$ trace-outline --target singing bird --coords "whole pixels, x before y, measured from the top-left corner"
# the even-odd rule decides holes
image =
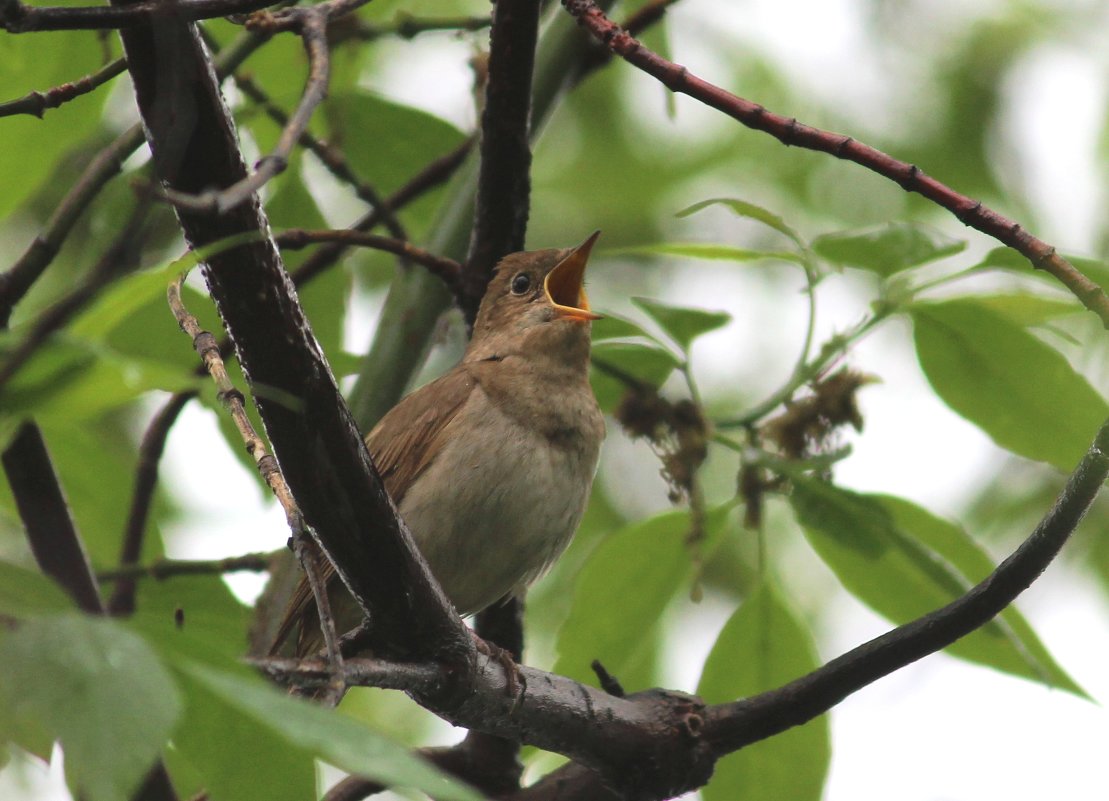
[[[585,511],[605,426],[588,380],[591,321],[601,316],[591,311],[582,281],[597,231],[576,248],[512,253],[501,260],[481,302],[469,344],[458,366],[404,398],[371,431],[365,441],[386,487],[444,592],[462,615],[474,614],[505,596],[521,592],[551,566],[570,541]],[[310,655],[323,646],[312,592],[303,577],[276,636],[275,653],[297,626],[296,655]],[[332,609],[339,634],[361,623],[362,612],[328,564],[325,572]]]

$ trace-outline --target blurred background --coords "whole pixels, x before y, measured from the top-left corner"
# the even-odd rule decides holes
[[[1105,261],[1109,252],[1109,6],[1100,0],[1043,2],[927,0],[680,0],[644,40],[701,77],[802,122],[848,134],[904,160],[1014,219],[1063,251]],[[903,219],[926,223],[967,248],[936,266],[937,275],[973,265],[996,244],[926,202],[854,165],[784,146],[663,87],[624,63],[614,63],[585,80],[553,115],[535,146],[529,248],[569,246],[599,227],[603,232],[588,278],[593,307],[652,326],[631,297],[728,312],[732,322],[694,342],[689,363],[707,410],[721,418],[737,416],[774,392],[788,377],[806,332],[805,275],[795,264],[766,259],[746,263],[643,252],[644,246],[690,241],[764,250],[782,246],[779,234],[717,206],[678,218],[689,205],[715,196],[742,199],[776,213],[804,239]],[[1090,695],[1091,701],[939,654],[853,695],[831,713],[832,755],[824,799],[1104,799],[1109,689],[1109,504],[1100,501],[1056,564],[1020,599],[1019,607],[1064,670]],[[1064,477],[1052,467],[1013,456],[938,399],[918,365],[909,320],[894,316],[852,348],[843,363],[879,379],[859,392],[863,431],[839,435],[851,454],[832,468],[836,484],[853,490],[901,496],[962,525],[996,560],[1005,556],[1047,510]],[[444,146],[476,125],[471,62],[488,41],[486,31],[433,33],[337,51],[332,105],[321,110],[317,126],[388,192],[435,152],[381,153],[346,94],[358,93],[436,116]],[[167,556],[205,559],[281,548],[287,536],[282,516],[226,440],[212,406],[192,404],[169,436],[155,521]],[[599,542],[625,526],[672,508],[655,454],[611,421],[592,503],[572,550],[528,597],[528,664],[550,669],[558,663],[557,639],[583,565]],[[129,84],[122,79],[102,91],[103,105],[73,103],[38,120],[4,120],[1,130],[21,142],[34,132],[33,152],[0,154],[0,168],[19,180],[0,210],[0,256],[9,264],[37,231],[81,157],[134,120]],[[757,535],[735,524],[700,572],[701,600],[688,587],[667,603],[659,626],[644,631],[641,658],[620,677],[631,690],[655,684],[694,692],[716,634],[757,579]],[[847,593],[810,549],[786,506],[771,499],[764,528],[766,558],[825,661],[888,629],[890,624]],[[78,518],[99,567],[113,563],[120,510],[107,502],[110,482],[129,483],[128,454],[165,394],[153,393],[68,438],[57,458]],[[341,352],[361,354],[369,344],[395,263],[380,254],[351,255],[308,311]],[[276,226],[313,225],[303,212],[309,202],[330,226],[348,226],[363,207],[307,155],[266,192]],[[873,273],[835,269],[817,286],[816,345],[858,323],[879,294]],[[122,216],[111,200],[128,192],[118,180],[81,225],[82,247],[68,247],[20,313],[32,315],[80,271]],[[413,743],[453,742],[460,735],[402,698],[355,690],[343,705]],[[1093,315],[1075,313],[1044,334],[1103,395],[1109,388],[1105,340]],[[295,42],[277,40],[246,64],[277,103],[290,108],[302,86],[303,60]],[[58,770],[18,757],[0,771],[0,798],[68,799]],[[487,3],[377,0],[361,12],[367,21],[486,14]],[[737,456],[714,446],[702,474],[705,500],[714,507],[735,495]],[[238,90],[228,87],[249,157],[265,152],[277,131]],[[970,278],[935,294],[1023,288],[1062,298],[1054,285],[1010,272]],[[4,37],[0,53],[13,69],[0,78],[4,99],[25,93],[28,38]],[[459,354],[462,328],[451,315],[423,376],[439,371]],[[167,214],[143,261],[153,265],[180,252]],[[69,33],[80,45],[63,80],[96,68],[96,37]],[[0,555],[25,559],[17,520],[0,519]],[[435,196],[401,215],[416,239],[433,223]],[[226,580],[247,604],[261,591],[261,576],[238,574]],[[74,152],[55,172],[27,177],[18,170]],[[183,365],[191,358],[185,338],[166,333],[164,346]],[[137,322],[160,336],[174,327],[167,313]],[[558,763],[553,756],[528,753],[533,778]],[[689,392],[677,376],[664,389],[673,398]],[[212,32],[226,41],[233,26],[216,22]],[[136,154],[126,169],[140,171],[145,157]],[[640,3],[614,10],[619,20]]]

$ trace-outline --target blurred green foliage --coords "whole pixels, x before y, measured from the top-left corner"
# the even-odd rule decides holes
[[[805,440],[806,454],[785,454],[771,429],[716,430],[691,503],[669,510],[665,485],[641,464],[675,446],[664,437],[634,446],[610,417],[610,447],[575,545],[533,592],[528,612],[528,661],[590,683],[596,657],[632,691],[668,681],[692,594],[731,609],[702,668],[698,691],[715,703],[771,688],[818,666],[819,620],[778,563],[803,536],[847,592],[895,624],[942,604],[990,571],[982,539],[1002,550],[1033,527],[1108,411],[1105,334],[1073,298],[1036,276],[1012,250],[996,249],[926,202],[853,165],[783,146],[677,98],[625,64],[616,62],[591,75],[558,106],[535,145],[529,247],[563,246],[600,227],[605,233],[590,274],[594,306],[613,313],[594,327],[595,355],[594,388],[605,412],[620,414],[630,378],[646,392],[699,402],[711,421],[735,420],[767,398],[799,400],[871,330],[895,318],[939,401],[989,435],[1010,461],[969,503],[960,525],[901,498],[859,493],[834,484],[835,462],[854,435],[835,429]],[[94,799],[124,796],[159,752],[184,795],[208,788],[214,799],[303,798],[315,787],[314,758],[454,799],[470,795],[402,755],[432,727],[405,699],[353,692],[339,715],[308,708],[271,692],[238,665],[251,613],[216,576],[142,582],[135,617],[121,622],[79,618],[32,567],[8,486],[0,485],[0,613],[23,623],[0,634],[0,741],[45,758],[60,739],[69,782]],[[1037,231],[1052,217],[1021,179],[1013,124],[1014,76],[1042,48],[1081,49],[1084,29],[1105,18],[1090,4],[1007,3],[945,17],[925,4],[858,2],[869,52],[891,109],[874,122],[853,102],[818,92],[777,56],[714,18],[741,15],[744,5],[678,3],[646,42],[698,64],[705,77],[767,107],[871,142]],[[168,392],[199,387],[204,406],[220,411],[214,389],[194,376],[196,357],[165,307],[165,286],[183,246],[168,209],[150,203],[138,271],[114,284],[42,346],[0,391],[0,437],[30,416],[41,426],[93,565],[104,570],[117,562],[142,430]],[[353,30],[335,36],[331,94],[311,128],[344,154],[359,177],[385,196],[463,140],[475,118],[469,58],[487,44],[486,32],[361,40]],[[42,228],[89,159],[136,118],[126,77],[37,118],[0,118],[0,268],[7,269]],[[150,180],[144,149],[100,192],[0,338],[3,359],[23,342],[40,315],[82,281],[137,204],[129,186]],[[722,760],[706,799],[820,798],[831,758],[827,717]],[[392,256],[352,252],[299,294],[325,353],[347,365],[352,323],[375,315],[398,266]],[[0,38],[0,101],[75,80],[120,52],[114,38],[67,32]],[[298,153],[262,196],[275,228],[350,224],[366,207],[310,154]],[[1083,692],[1015,609],[950,649],[951,655],[1078,693]],[[305,80],[306,60],[294,36],[277,36],[244,66],[278,107],[291,111]],[[1109,509],[1102,498],[1077,535],[1071,565],[1109,589]],[[150,561],[183,543],[167,542],[172,526],[202,532],[205,521],[164,486],[156,497],[142,557]],[[362,21],[388,25],[398,17],[487,14],[485,0],[379,0],[358,11]],[[272,147],[279,130],[258,105],[227,89],[250,159]],[[741,465],[778,476],[738,501],[768,505],[762,531],[744,528],[733,508]],[[1088,253],[1076,263],[1097,281],[1108,279],[1109,215],[1101,213],[1086,242],[1057,244]],[[401,211],[398,219],[415,240],[428,241],[444,191],[437,188]],[[799,328],[751,331],[736,310],[736,286],[749,310],[798,310]],[[220,322],[198,286],[185,291],[190,310],[215,332]],[[231,424],[219,414],[226,447],[255,475]],[[229,21],[205,24],[222,46],[240,33]],[[805,292],[812,292],[821,326],[805,331]],[[689,545],[694,516],[708,509],[703,543]],[[449,98],[430,76],[437,70],[467,93]],[[911,48],[905,38],[932,25],[945,32]],[[702,358],[712,343],[724,343],[729,357]],[[129,739],[101,749],[107,730]],[[1102,184],[1108,127],[1099,136]],[[270,541],[279,548],[288,533],[274,529]]]

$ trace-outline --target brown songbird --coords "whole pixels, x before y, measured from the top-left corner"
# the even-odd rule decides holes
[[[481,302],[470,342],[459,364],[446,374],[405,397],[384,416],[365,439],[374,463],[425,559],[450,600],[462,615],[474,614],[507,595],[521,592],[553,563],[569,543],[586,507],[605,427],[588,380],[591,321],[600,317],[590,309],[582,280],[598,231],[576,248],[515,253],[502,258]],[[309,655],[323,646],[312,591],[302,578],[277,635],[276,651],[298,623],[297,655]],[[359,625],[362,613],[328,563],[326,575],[336,628],[340,634]]]

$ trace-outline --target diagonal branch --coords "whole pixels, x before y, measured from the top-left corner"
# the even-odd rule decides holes
[[[1037,269],[1043,269],[1058,280],[1109,328],[1109,295],[1056,252],[1055,248],[1032,235],[1020,225],[976,201],[955,191],[922,171],[917,166],[896,159],[849,136],[822,130],[774,113],[760,105],[734,95],[692,74],[684,67],[662,58],[607,18],[593,0],[562,0],[564,6],[591,34],[631,64],[657,79],[673,92],[686,94],[754,129],[772,135],[784,144],[819,151],[856,163],[893,181],[909,192],[916,192],[950,212],[964,224],[988,235],[1021,253]]]
[[[1109,421],[1105,422],[1054,504],[1029,537],[984,580],[955,601],[942,608],[895,629],[835,659],[810,674],[780,688],[753,697],[709,709],[706,718],[706,734],[721,755],[803,723],[823,713],[859,689],[923,657],[936,652],[989,622],[1016,599],[1051,563],[1092,504],[1109,474]]]
[[[196,249],[234,235],[247,235],[248,243],[214,253],[202,267],[211,294],[238,351],[240,362],[255,391],[254,397],[279,464],[306,520],[355,598],[374,611],[374,632],[385,651],[429,655],[435,652],[454,664],[465,665],[473,648],[470,636],[431,576],[383,487],[293,290],[256,197],[217,216],[177,209],[186,241]],[[234,127],[194,27],[160,19],[157,34],[142,28],[125,29],[121,34],[138,101],[160,179],[173,191],[192,194],[207,187],[227,187],[247,177]]]
[[[433,664],[399,664],[369,659],[348,659],[344,668],[348,684],[404,689],[427,708],[455,724],[558,752],[576,761],[510,797],[516,801],[553,801],[557,799],[666,799],[704,785],[716,758],[805,722],[833,707],[849,694],[918,659],[942,649],[992,619],[1034,581],[1059,552],[1109,476],[1109,421],[1105,422],[1051,510],[1024,543],[985,580],[957,601],[862,645],[804,677],[775,690],[735,702],[706,707],[696,698],[658,689],[622,697],[522,665],[519,670],[528,690],[516,701],[504,695],[504,678],[494,659],[481,655],[470,682],[450,698],[465,698],[461,704],[445,704],[437,691],[444,679]],[[284,660],[259,660],[254,663],[281,682],[318,687],[330,680],[322,665]]]

